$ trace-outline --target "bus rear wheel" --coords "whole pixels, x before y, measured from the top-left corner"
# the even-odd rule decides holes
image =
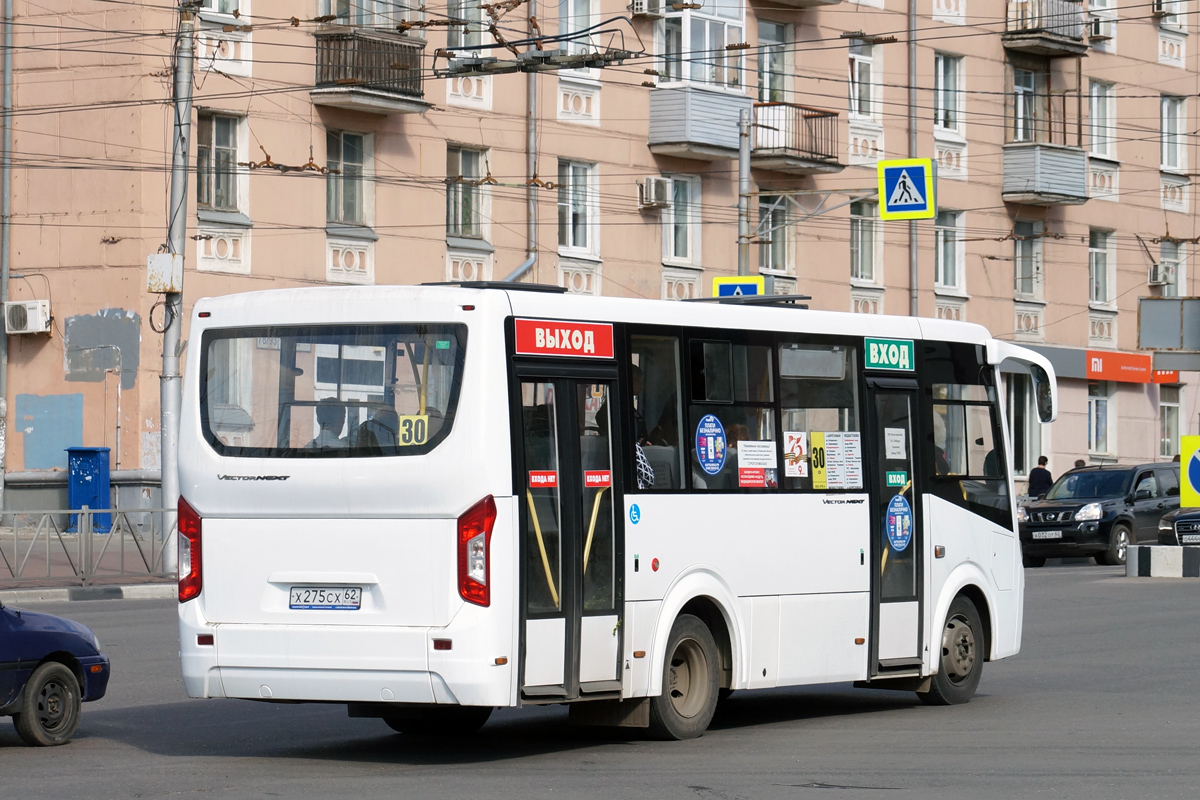
[[[975,605],[969,598],[960,595],[951,603],[942,633],[940,656],[937,673],[932,676],[930,690],[917,695],[924,703],[931,705],[946,705],[967,703],[975,693],[981,676],[984,655],[981,649],[983,641],[981,620]]]
[[[719,656],[715,641],[707,626],[697,617],[690,615],[680,615],[673,625],[666,649],[667,656],[664,664],[662,690],[660,695],[651,699],[650,710],[650,734],[655,738],[667,740],[680,740],[698,737],[706,730],[714,715],[719,694],[718,679]]]
[[[384,722],[396,732],[417,735],[445,736],[469,734],[476,732],[485,724],[492,712],[492,707],[462,706],[434,706],[426,708],[403,708],[390,711],[383,715]]]

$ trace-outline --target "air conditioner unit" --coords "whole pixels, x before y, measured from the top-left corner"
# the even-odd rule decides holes
[[[630,10],[632,16],[637,17],[656,19],[664,17],[664,0],[631,0]]]
[[[666,208],[671,206],[672,198],[672,179],[655,176],[644,178],[639,187],[640,201],[640,208]]]
[[[1172,11],[1172,0],[1152,0],[1151,9],[1151,14],[1155,17],[1161,17],[1169,15]]]
[[[1159,286],[1170,285],[1175,282],[1176,270],[1176,266],[1172,264],[1161,263],[1153,266],[1149,269],[1147,283],[1151,286]]]
[[[1091,16],[1088,22],[1088,38],[1089,42],[1100,42],[1112,40],[1112,27],[1113,21],[1099,16]]]
[[[8,334],[48,333],[51,328],[51,321],[49,300],[31,300],[27,301],[5,302],[5,327]]]

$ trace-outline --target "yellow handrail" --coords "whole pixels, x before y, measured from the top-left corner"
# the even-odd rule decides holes
[[[550,566],[538,518],[532,493],[527,489],[527,499],[544,570],[549,590],[556,608],[560,605],[557,591],[554,584]]]
[[[599,507],[602,496],[608,487],[600,487],[596,495],[588,533],[585,545],[583,574],[586,574],[594,532],[597,520]]]

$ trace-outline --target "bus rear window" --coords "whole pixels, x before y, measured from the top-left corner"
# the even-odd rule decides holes
[[[201,366],[201,420],[205,438],[218,453],[232,457],[331,458],[419,455],[431,451],[451,430],[459,396],[467,333],[464,325],[415,324],[399,325],[310,326],[215,330],[204,333]]]

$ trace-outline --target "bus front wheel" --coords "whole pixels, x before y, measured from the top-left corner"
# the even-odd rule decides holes
[[[718,698],[718,670],[719,656],[715,641],[707,626],[697,617],[690,615],[680,615],[673,625],[666,649],[667,656],[664,664],[662,690],[660,695],[651,699],[650,710],[650,734],[656,738],[668,740],[680,740],[698,737],[705,731],[713,718]]]
[[[471,734],[479,730],[487,721],[492,711],[492,707],[464,706],[432,706],[428,708],[403,708],[390,711],[383,716],[384,722],[396,732],[417,735],[445,736]]]
[[[937,671],[932,677],[929,691],[917,694],[922,701],[930,705],[949,705],[969,702],[976,690],[981,676],[984,654],[981,649],[983,644],[982,625],[976,606],[969,598],[960,595],[951,603],[942,632],[940,658]]]

